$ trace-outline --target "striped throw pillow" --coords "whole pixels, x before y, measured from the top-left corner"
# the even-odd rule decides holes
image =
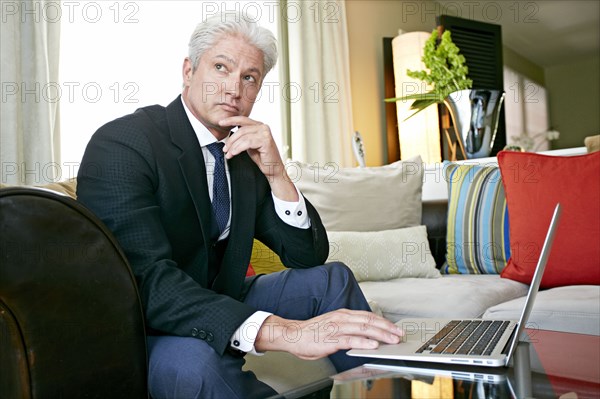
[[[448,274],[498,274],[504,269],[510,256],[508,212],[499,166],[459,164],[445,162],[444,167],[445,176],[448,183],[449,197],[447,231],[447,248],[446,263],[442,268],[442,272]]]

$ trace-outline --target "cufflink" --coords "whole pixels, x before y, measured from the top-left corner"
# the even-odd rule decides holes
[[[237,340],[232,341],[231,343],[233,346],[229,346],[226,351],[232,356],[238,358],[244,357],[246,354],[246,352],[240,350],[233,347],[234,346],[239,348],[240,344],[241,343]]]

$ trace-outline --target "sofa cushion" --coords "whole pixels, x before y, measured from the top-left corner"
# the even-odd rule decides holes
[[[403,318],[428,317],[442,317],[446,318],[463,317],[480,317],[489,307],[526,295],[528,286],[512,280],[503,279],[498,275],[444,275],[438,279],[404,278],[380,282],[363,282],[359,283],[362,290],[368,300],[376,302],[386,318],[395,322]]]
[[[445,163],[445,175],[448,186],[449,195],[447,229],[447,249],[446,264],[441,270],[446,273],[475,274],[499,274],[504,268],[510,256],[508,216],[505,196],[499,168],[495,165],[480,165]]]
[[[527,283],[531,281],[556,203],[561,203],[562,214],[548,262],[541,284],[541,288],[547,288],[570,285],[600,285],[600,189],[600,152],[577,156],[551,156],[538,154],[503,151],[498,154],[498,160],[505,189],[509,212],[511,257],[501,276]]]
[[[421,201],[423,170],[421,158],[417,157],[404,161],[399,161],[385,166],[360,168],[340,168],[332,162],[321,167],[289,161],[286,167],[289,177],[318,211],[325,226],[328,231],[380,231],[421,225],[422,205]]]
[[[286,268],[281,261],[279,256],[259,240],[254,239],[250,263],[252,266],[256,274],[267,274],[283,270]]]
[[[328,232],[330,250],[327,262],[340,261],[346,264],[353,272],[358,281],[371,281],[388,280],[403,277],[413,277],[432,278],[439,277],[440,273],[431,254],[425,225],[398,229],[370,232]]]
[[[528,328],[600,335],[600,286],[582,285],[558,287],[538,292],[532,311],[527,324]],[[483,317],[493,319],[518,319],[523,308],[525,297],[512,300],[492,307],[485,312]]]

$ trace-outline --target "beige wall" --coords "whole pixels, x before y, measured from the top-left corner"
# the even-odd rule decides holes
[[[552,144],[554,149],[584,146],[583,139],[587,136],[600,134],[600,118],[599,114],[600,104],[600,56],[595,56],[586,59],[573,61],[567,64],[551,67],[545,69],[545,81],[549,96],[549,109],[551,126],[560,132],[560,138]]]
[[[542,86],[545,86],[545,78],[544,69],[523,57],[509,48],[505,46],[503,48],[503,62],[505,66],[522,75],[527,77]]]
[[[396,37],[399,28],[408,31],[432,31],[435,25],[435,21],[432,15],[425,17],[409,17],[420,3],[414,1],[384,0],[380,1],[364,0],[350,0],[345,2],[349,36],[351,87],[352,93],[354,129],[359,131],[363,137],[365,145],[367,165],[372,166],[381,165],[387,162],[387,140],[385,136],[383,72],[383,46],[382,41],[384,37]]]

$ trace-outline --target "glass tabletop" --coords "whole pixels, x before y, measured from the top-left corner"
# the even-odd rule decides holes
[[[476,367],[418,362],[379,360],[333,376],[334,384],[331,393],[331,398],[508,398],[534,397],[539,398],[600,398],[600,336],[527,329],[528,341],[520,343],[512,359],[509,367]]]

